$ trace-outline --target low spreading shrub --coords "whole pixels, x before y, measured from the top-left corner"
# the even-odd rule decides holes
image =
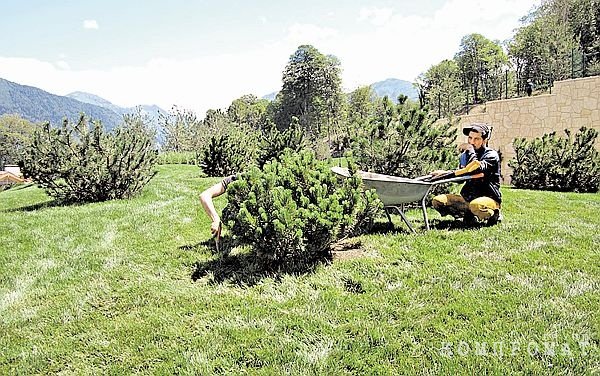
[[[583,127],[573,136],[570,131],[565,130],[566,138],[557,136],[555,132],[543,135],[542,137],[529,140],[522,138],[515,139],[513,144],[516,154],[515,158],[509,162],[509,166],[513,168],[512,183],[516,188],[562,191],[589,192],[598,192],[600,180],[600,154],[595,147],[595,141],[598,135],[598,130]]]
[[[145,124],[141,115],[124,115],[124,123],[108,134],[104,131],[100,122],[90,122],[83,114],[75,125],[65,119],[61,128],[52,128],[48,123],[36,129],[32,136],[31,144],[28,146],[23,163],[23,172],[26,177],[30,177],[51,196],[63,202],[91,202],[130,197],[140,191],[153,175],[153,168],[157,153],[154,146],[154,136]]]
[[[312,262],[330,255],[329,244],[338,239],[366,232],[372,227],[375,218],[382,206],[374,191],[362,191],[360,178],[356,176],[346,179],[340,179],[332,173],[327,163],[317,160],[313,152],[305,151],[294,153],[288,150],[279,158],[268,163],[261,169],[254,167],[242,174],[228,189],[228,203],[223,212],[224,222],[228,224],[234,237],[241,242],[252,245],[257,254],[258,258],[274,266],[291,263],[295,265]]]

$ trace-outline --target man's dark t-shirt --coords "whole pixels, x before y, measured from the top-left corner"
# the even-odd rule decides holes
[[[481,167],[477,172],[484,172],[484,178],[468,180],[463,187],[460,193],[463,198],[468,202],[480,197],[486,196],[500,203],[502,199],[500,189],[500,180],[501,172],[499,155],[495,150],[488,147],[483,147],[475,151],[469,150],[465,151],[462,157],[466,158],[466,164],[475,160],[480,161]]]

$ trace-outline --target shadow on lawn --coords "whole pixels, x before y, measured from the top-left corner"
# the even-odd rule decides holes
[[[376,222],[373,227],[369,232],[369,234],[395,234],[393,235],[399,234],[410,234],[410,230],[408,228],[405,224],[399,225],[401,224],[391,224],[387,221],[383,222]]]
[[[187,250],[195,250],[201,247],[206,247],[216,254],[217,258],[206,261],[197,261],[194,265],[191,279],[195,281],[208,276],[211,284],[232,283],[241,286],[252,286],[267,278],[271,278],[277,281],[281,279],[284,275],[293,275],[297,276],[312,273],[319,264],[330,262],[331,259],[316,260],[313,262],[306,262],[276,266],[269,265],[258,257],[254,251],[233,254],[229,252],[237,245],[230,237],[222,237],[219,246],[218,252],[215,245],[214,239],[207,240],[194,245],[181,246],[180,249]]]
[[[7,209],[2,210],[2,212],[29,212],[47,208],[57,207],[61,206],[65,206],[67,205],[57,200],[49,200],[42,202],[38,203],[19,207]],[[76,204],[71,204],[74,205]]]
[[[471,230],[480,228],[485,227],[485,223],[475,223],[471,224],[463,222],[462,220],[456,219],[434,219],[430,221],[430,228],[440,230],[458,230],[456,231],[465,230]]]
[[[10,190],[12,192],[21,190],[32,187],[34,187],[37,185],[34,183],[16,183],[18,184],[14,184],[5,186],[0,186],[0,192],[4,191],[8,191]]]
[[[486,225],[482,223],[471,224],[465,223],[461,220],[449,219],[430,219],[430,229],[443,230],[453,230],[460,231],[465,230],[478,229]],[[369,234],[377,234],[381,235],[385,234],[392,235],[408,235],[412,233],[406,224],[400,220],[400,222],[391,224],[387,221],[383,222],[376,222]],[[415,228],[417,234],[425,232],[425,225],[423,221],[419,222],[413,221],[412,224]]]

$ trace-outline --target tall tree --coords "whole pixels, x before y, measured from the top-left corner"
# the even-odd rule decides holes
[[[453,60],[443,60],[443,61],[431,67],[422,77],[422,84],[425,91],[425,99],[434,113],[441,117],[448,117],[455,113],[465,102],[465,95],[461,88],[461,72],[457,63]]]
[[[567,23],[560,14],[562,12],[551,12],[549,7],[543,7],[532,12],[522,20],[527,24],[518,29],[512,40],[508,44],[508,50],[510,58],[514,65],[519,89],[523,88],[527,80],[531,79],[536,86],[546,86],[554,80],[570,78],[571,72],[571,61],[572,51],[575,46],[574,39]]]
[[[469,34],[462,38],[459,51],[454,58],[460,68],[465,88],[472,98],[474,103],[478,103],[482,100],[495,99],[499,97],[499,83],[503,73],[507,68],[508,59],[498,42],[492,41],[479,34]]]
[[[349,94],[348,101],[349,101],[348,108],[348,121],[350,124],[363,125],[367,122],[372,113],[376,96],[371,86],[363,86],[357,88]]]
[[[368,125],[374,112],[374,108],[376,99],[376,95],[371,86],[361,86],[356,89],[347,95],[345,116],[341,124],[342,126],[338,127],[336,136],[332,144],[332,156],[342,156],[350,147],[351,140],[357,136],[360,129]]]
[[[246,95],[234,100],[228,108],[226,113],[231,121],[237,124],[246,124],[255,129],[261,128],[266,122],[267,106],[268,108],[269,101],[265,99],[259,99],[253,95]]]
[[[159,119],[159,124],[164,137],[164,141],[163,150],[168,151],[182,152],[187,151],[192,151],[196,148],[197,144],[196,136],[198,135],[201,122],[193,111],[179,108],[174,106],[168,114],[160,114]]]
[[[569,27],[573,40],[578,46],[579,51],[582,55],[580,59],[581,75],[584,76],[600,73],[600,0],[554,0],[544,4],[543,9],[545,14],[551,14]]]
[[[283,86],[277,98],[279,105],[275,120],[278,127],[283,130],[290,125],[293,117],[297,118],[301,127],[305,130],[309,137],[314,139],[324,131],[330,131],[331,127],[335,125],[342,109],[343,96],[341,89],[340,64],[338,58],[324,55],[311,45],[302,45],[291,55],[283,74]]]

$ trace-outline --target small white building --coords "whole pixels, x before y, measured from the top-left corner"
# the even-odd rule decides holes
[[[18,177],[22,177],[22,174],[19,166],[15,165],[5,165],[4,171],[8,172]]]
[[[19,167],[15,165],[6,165],[4,170],[0,171],[0,186],[9,185],[17,183],[23,183],[24,181],[22,174]]]

